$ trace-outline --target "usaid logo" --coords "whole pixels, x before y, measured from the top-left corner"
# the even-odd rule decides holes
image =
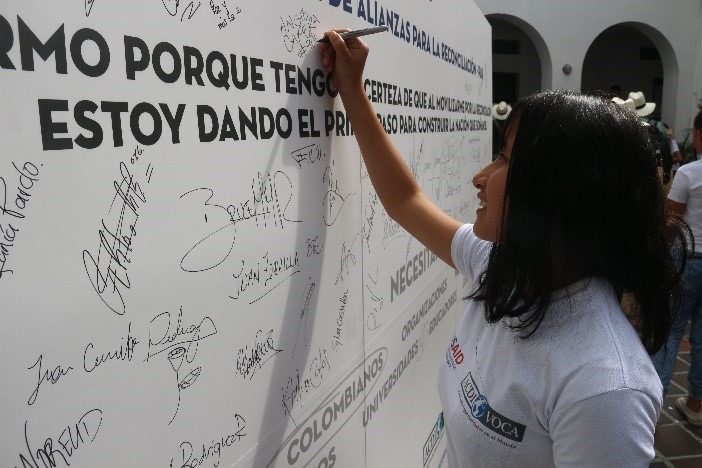
[[[516,422],[502,415],[490,407],[487,397],[481,394],[478,387],[473,378],[471,373],[468,374],[461,384],[462,392],[464,398],[470,409],[472,416],[479,421],[488,429],[506,438],[520,443],[523,439],[526,426]]]
[[[459,345],[456,337],[454,336],[448,349],[446,355],[447,364],[451,367],[455,369],[456,365],[460,365],[464,360],[464,355]]]

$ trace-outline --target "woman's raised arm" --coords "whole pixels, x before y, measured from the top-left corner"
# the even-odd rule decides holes
[[[384,130],[365,92],[363,85],[363,72],[369,51],[368,45],[359,38],[343,40],[336,31],[330,31],[324,34],[329,38],[330,43],[320,43],[323,66],[333,74],[333,81],[342,99],[372,183],[387,213],[414,237],[449,265],[454,266],[451,257],[451,242],[456,231],[462,223],[447,214],[437,206],[424,194],[398,150]]]

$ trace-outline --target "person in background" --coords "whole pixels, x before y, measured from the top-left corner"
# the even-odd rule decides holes
[[[636,114],[636,108],[634,103],[632,99],[629,98],[625,100],[615,96],[610,100],[615,103],[622,106],[632,113]]]
[[[635,111],[638,116],[643,117],[647,117],[651,115],[654,111],[656,107],[656,103],[646,101],[644,93],[639,91],[633,91],[628,94],[627,99],[630,99],[634,104]]]
[[[493,160],[497,157],[502,146],[504,135],[504,123],[512,109],[511,106],[504,101],[500,101],[499,103],[493,105],[491,113],[493,118]]]
[[[670,182],[673,163],[669,139],[666,134],[667,125],[662,122],[650,117],[656,107],[656,103],[647,102],[643,92],[630,92],[626,101],[632,101],[637,115],[648,125],[647,129],[654,144],[654,149],[657,155],[658,162],[661,181],[663,185],[667,187]]]
[[[508,117],[512,109],[512,107],[504,101],[500,101],[500,102],[492,106],[492,117],[497,120],[504,122]]]
[[[682,164],[683,158],[679,148],[678,142],[674,139],[673,134],[674,133],[672,128],[666,128],[666,134],[670,143],[670,149],[673,163],[671,173],[671,178],[673,178],[676,172]]]
[[[681,339],[689,321],[691,322],[690,341],[691,347],[690,366],[688,374],[689,392],[688,397],[680,397],[675,400],[675,405],[691,424],[702,427],[702,413],[701,409],[702,393],[702,159],[684,165],[679,168],[669,191],[667,205],[670,211],[683,217],[691,229],[694,242],[687,250],[687,259],[683,279],[683,295],[680,311],[673,325],[666,347],[662,348],[654,357],[654,364],[661,380],[664,395],[668,392]],[[702,111],[695,117],[693,125],[693,144],[698,154],[702,152]]]
[[[681,273],[670,244],[685,241],[684,221],[667,213],[651,142],[638,116],[609,101],[564,90],[536,92],[515,104],[507,120],[504,145],[497,158],[475,174],[472,180],[479,201],[474,224],[466,224],[445,213],[424,194],[401,155],[383,128],[363,87],[363,72],[369,48],[360,38],[343,40],[336,31],[325,32],[330,41],[321,45],[322,65],[332,76],[351,124],[372,183],[388,215],[451,267],[468,277],[474,289],[466,300],[466,310],[439,366],[439,390],[446,430],[448,466],[552,466],[567,467],[648,466],[654,456],[654,433],[662,403],[662,386],[649,356],[664,344],[672,321],[670,295],[677,287]],[[628,292],[637,300],[637,330],[624,314],[618,302]]]

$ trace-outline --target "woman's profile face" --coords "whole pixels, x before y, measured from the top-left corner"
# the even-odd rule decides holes
[[[497,158],[477,173],[472,180],[473,184],[478,190],[479,207],[476,211],[476,220],[473,228],[475,235],[482,239],[493,242],[498,242],[501,222],[503,214],[506,182],[516,130],[515,125],[510,125],[505,136],[505,145]]]

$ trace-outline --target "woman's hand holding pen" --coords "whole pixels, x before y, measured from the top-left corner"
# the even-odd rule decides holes
[[[323,42],[319,43],[322,55],[322,64],[326,71],[332,72],[334,85],[341,95],[343,100],[345,95],[352,91],[362,90],[362,81],[365,64],[369,51],[368,45],[362,40],[358,38],[353,38],[345,40],[340,37],[338,33],[348,31],[347,28],[342,30],[334,30],[325,32],[325,37],[329,37],[329,42]]]

